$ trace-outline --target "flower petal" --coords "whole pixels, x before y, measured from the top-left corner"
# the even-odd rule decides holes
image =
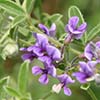
[[[99,49],[100,47],[100,41],[98,41],[97,43],[96,41],[96,45]]]
[[[79,18],[76,16],[74,16],[70,18],[68,24],[72,26],[73,28],[74,29],[75,29],[79,21]]]
[[[49,80],[46,74],[45,74],[41,75],[41,77],[39,78],[39,82],[42,84],[48,84]]]
[[[20,47],[20,51],[27,51],[27,48],[22,47],[21,49]]]
[[[58,84],[54,84],[52,87],[52,91],[58,94],[60,91],[62,87],[62,85],[60,84],[56,85]]]
[[[83,62],[80,61],[79,64],[81,68],[80,69],[81,72],[86,72],[87,68],[86,70],[87,66],[87,63]]]
[[[33,51],[34,45],[33,46],[29,46],[27,49],[27,51],[30,51],[28,52]]]
[[[54,37],[56,33],[56,24],[54,22],[51,26],[51,28],[49,30],[49,36]]]
[[[81,34],[73,34],[73,37],[78,40],[79,39],[83,36],[84,33],[79,33]]]
[[[77,80],[81,83],[86,83],[86,78],[88,78],[86,74],[81,72],[76,72],[71,75],[75,77],[76,77]]]
[[[87,59],[90,60],[92,59],[93,55],[92,51],[90,50],[92,50],[90,44],[91,43],[87,44],[87,46],[85,48],[84,54]]]
[[[74,30],[72,26],[68,24],[67,25],[65,29],[66,31],[67,32],[71,34],[73,34]]]
[[[47,37],[41,34],[38,34],[34,33],[34,35],[36,39],[36,41],[39,45],[40,47],[41,45],[42,49],[45,49],[48,44],[48,40]]]
[[[62,75],[58,75],[57,77],[61,83],[67,80],[68,76],[67,74],[60,74]]]
[[[75,82],[75,80],[72,80],[72,79],[69,75],[67,79],[66,82],[67,80],[66,84],[70,84]]]
[[[34,56],[33,57],[31,53],[26,53],[28,54],[24,54],[20,57],[24,60],[29,60],[27,59],[32,60],[33,60]]]
[[[38,47],[39,46],[34,46],[33,49],[33,53],[34,53],[38,56],[43,56],[42,48]]]
[[[47,27],[44,25],[43,24],[39,24],[38,27],[43,30],[45,34],[49,35],[49,31]]]
[[[64,93],[65,95],[70,96],[72,93],[70,89],[65,86],[63,87],[64,89]]]
[[[54,60],[60,60],[61,56],[61,53],[56,47],[52,46],[47,46],[46,50],[47,50],[48,55]]]
[[[50,57],[46,56],[42,56],[37,58],[39,59],[39,60],[46,64],[47,64],[48,67],[50,65],[52,61]]]
[[[48,69],[48,74],[49,74],[54,77],[56,77],[56,70],[55,66],[51,65]]]
[[[84,23],[80,25],[77,30],[83,32],[85,32],[86,31],[87,23]]]
[[[43,71],[42,70],[39,66],[35,66],[33,67],[32,68],[32,74],[36,75],[41,74],[42,74]]]
[[[88,61],[88,64],[91,69],[95,68],[95,67],[98,62],[96,61]]]

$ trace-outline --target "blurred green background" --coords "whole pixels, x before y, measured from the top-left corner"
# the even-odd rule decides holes
[[[88,24],[88,30],[91,30],[92,28],[93,27],[100,22],[100,0],[43,0],[42,3],[42,8],[43,12],[50,13],[48,14],[60,13],[64,15],[63,20],[65,24],[67,23],[68,19],[68,8],[73,5],[74,5],[78,6],[82,13],[83,13],[85,20]],[[3,61],[1,57],[0,60],[0,78],[4,77],[5,76],[10,75],[12,80],[11,83],[11,85],[16,86],[17,77],[20,65],[22,62],[21,57],[20,59],[21,54],[18,54],[17,57],[7,58],[6,61]],[[57,81],[53,79],[51,79],[49,85],[43,86],[45,85],[41,85],[38,81],[38,77],[32,75],[31,72],[31,70],[32,64],[30,68],[29,80],[28,91],[32,93],[31,94],[33,98],[33,100],[37,100],[47,94],[50,90],[53,84],[57,83]],[[80,89],[80,85],[81,84],[77,83],[72,85],[68,87],[70,87],[72,91],[72,96],[69,97],[63,94],[63,90],[58,94],[54,94],[50,96],[47,100],[71,100],[75,99],[80,100],[92,100],[90,96],[86,93],[86,91]],[[96,85],[92,85],[91,87],[98,99],[99,100],[100,100],[100,87],[96,87]]]

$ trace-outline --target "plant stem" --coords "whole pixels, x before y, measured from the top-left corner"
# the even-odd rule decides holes
[[[19,0],[15,0],[18,5],[20,5],[20,1]]]
[[[31,46],[32,44],[24,40],[20,39],[19,38],[19,42],[20,42],[27,45],[27,46]]]
[[[30,16],[26,14],[28,23],[29,25],[29,29],[30,27],[31,31],[36,32],[36,33],[45,35],[49,40],[49,41],[58,47],[62,47],[63,45],[58,41],[51,37],[44,34],[43,33],[42,31],[41,31],[32,24],[32,21]]]
[[[43,97],[43,98],[37,100],[45,100],[53,94],[53,92],[51,90],[48,94]]]
[[[8,29],[7,33],[4,34],[0,40],[0,44],[1,43],[5,40],[3,39],[7,39],[5,38],[9,35],[9,31]]]
[[[69,50],[78,55],[79,55],[81,54],[82,53],[72,48],[69,48]]]
[[[92,99],[93,100],[98,100],[93,92],[91,88],[88,88],[87,92],[90,96]]]

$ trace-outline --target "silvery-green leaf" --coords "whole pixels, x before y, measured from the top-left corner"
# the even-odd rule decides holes
[[[19,90],[21,93],[25,93],[27,88],[28,80],[28,75],[29,65],[30,61],[28,60],[25,61],[21,64],[20,69],[18,75],[18,86]]]

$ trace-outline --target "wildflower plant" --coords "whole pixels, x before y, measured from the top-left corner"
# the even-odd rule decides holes
[[[39,100],[46,100],[51,94],[55,93],[59,94],[62,88],[63,91],[66,96],[70,96],[74,93],[70,90],[74,90],[73,89],[70,85],[70,84],[74,85],[77,81],[80,85],[81,89],[86,90],[90,95],[93,100],[97,100],[91,89],[91,83],[96,83],[98,87],[99,84],[100,86],[100,73],[99,68],[100,64],[100,41],[98,41],[94,42],[95,37],[97,37],[99,32],[100,32],[100,23],[96,26],[90,31],[87,30],[88,26],[88,24],[84,19],[82,14],[78,7],[74,6],[71,6],[68,11],[68,20],[67,20],[65,25],[63,21],[62,22],[62,17],[67,17],[57,13],[52,15],[42,13],[40,3],[41,5],[41,0],[23,0],[23,2],[20,2],[20,0],[10,1],[12,0],[0,0],[0,13],[6,15],[8,18],[8,23],[6,26],[6,28],[1,30],[0,39],[0,50],[1,54],[0,55],[3,60],[5,60],[8,58],[13,58],[19,54],[22,61],[18,74],[18,80],[16,83],[16,89],[12,86],[10,81],[13,79],[9,76],[5,77],[0,80],[0,89],[1,94],[4,93],[8,95],[3,96],[2,95],[0,100],[7,100],[3,98],[9,98],[9,100],[33,100],[32,98],[32,94],[27,90],[27,86],[29,85],[28,81],[30,72],[32,75],[31,80],[35,80],[33,79],[37,76],[39,76],[38,80],[40,84],[48,86],[50,82],[51,83],[52,83],[52,88],[51,86],[50,94],[43,97],[43,99],[41,96]],[[51,82],[51,78],[55,79],[59,83],[54,83]],[[34,63],[36,62],[34,61],[38,62],[40,63]],[[1,23],[2,27],[3,23]]]

